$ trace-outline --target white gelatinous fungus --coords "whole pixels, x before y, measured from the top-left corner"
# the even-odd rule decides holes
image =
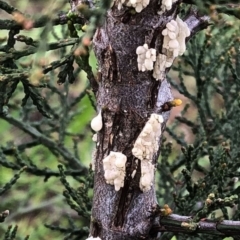
[[[106,182],[107,183],[113,185],[114,185],[116,191],[119,191],[121,187],[125,186],[124,185],[125,171],[125,166],[127,159],[127,157],[123,154],[119,152],[115,152],[111,151],[109,155],[105,158],[103,160],[104,175]]]
[[[143,129],[139,135],[136,141],[132,150],[133,155],[136,157],[141,160],[141,176],[139,185],[140,189],[144,192],[149,191],[153,183],[154,173],[154,166],[152,163],[152,159],[154,155],[155,154],[156,154],[158,150],[158,146],[161,135],[161,123],[163,123],[163,119],[162,115],[155,114],[151,114],[150,118],[149,119],[146,123]]]
[[[97,237],[95,238],[91,236],[86,239],[87,240],[101,240],[101,238]]]
[[[172,4],[178,0],[162,0],[161,7],[161,11],[157,13],[161,14],[165,12],[166,11],[170,10],[172,8]]]
[[[190,31],[190,30],[185,22],[183,22],[177,15],[176,21],[178,25],[179,29],[179,33],[177,39],[179,43],[179,55],[181,55],[185,52],[186,48],[185,40],[187,36],[188,37],[189,37],[191,32]]]
[[[171,58],[167,58],[167,56],[163,54],[159,54],[156,59],[156,61],[154,65],[153,77],[157,80],[162,80],[160,81],[164,80],[165,76],[165,72],[166,68],[170,67],[172,64],[173,63]]]
[[[142,191],[145,192],[150,190],[152,185],[153,185],[154,173],[154,165],[150,162],[146,160],[142,160],[141,163],[141,174],[139,186]]]
[[[118,10],[121,10],[122,6],[125,2],[125,0],[115,0],[118,4]]]
[[[93,134],[92,139],[92,141],[97,142],[97,134],[95,134],[97,133]]]
[[[185,41],[186,37],[190,36],[190,31],[186,23],[184,22],[177,16],[176,21],[172,20],[166,24],[166,28],[162,31],[162,35],[164,36],[163,43],[163,51],[162,49],[163,54],[159,54],[156,59],[156,63],[154,65],[153,77],[157,80],[163,80],[165,76],[165,69],[169,67],[173,64],[174,59],[178,56],[182,55],[185,51],[186,50],[186,46]]]
[[[128,7],[132,7],[136,9],[134,10],[139,13],[140,12],[145,8],[146,8],[150,1],[151,0],[130,0],[126,2],[126,4]]]
[[[154,154],[157,152],[158,148],[159,139],[161,134],[161,123],[163,122],[163,118],[162,115],[155,114],[151,114],[151,115],[137,139],[132,150],[133,155],[139,159],[142,160],[146,160],[151,161]]]
[[[142,46],[137,47],[136,52],[136,53],[138,56],[137,60],[138,64],[138,70],[140,71],[153,70],[153,64],[156,60],[156,50],[152,48],[149,49],[149,48],[147,44],[145,44]]]
[[[100,110],[98,115],[92,119],[91,124],[91,128],[95,131],[97,132],[101,130],[103,125],[102,119],[101,110]]]
[[[169,56],[173,58],[173,59],[178,56],[183,54],[186,49],[185,42],[186,37],[190,36],[190,31],[186,23],[184,22],[177,16],[176,21],[172,20],[166,24],[166,28],[162,31],[162,35],[164,36],[163,45],[163,49],[166,49],[166,51],[172,53],[166,55]]]
[[[118,10],[121,10],[122,6],[122,5],[126,5],[127,7],[131,7],[135,8],[135,11],[139,13],[140,12],[145,8],[147,7],[150,1],[151,0],[118,0]]]

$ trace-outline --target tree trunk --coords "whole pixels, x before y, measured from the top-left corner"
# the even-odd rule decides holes
[[[136,48],[146,43],[151,48],[157,49],[157,53],[161,53],[163,40],[162,32],[168,22],[176,18],[177,13],[180,3],[175,3],[171,10],[161,15],[157,13],[160,8],[157,0],[153,0],[142,12],[134,14],[126,6],[119,11],[115,5],[107,13],[103,26],[96,31],[93,41],[95,52],[99,66],[97,99],[98,111],[102,110],[103,128],[98,132],[95,156],[95,167],[94,196],[92,214],[91,233],[92,237],[99,237],[103,240],[146,239],[156,239],[156,235],[150,237],[150,229],[159,219],[153,213],[157,203],[154,186],[148,191],[142,192],[139,187],[139,182],[141,174],[140,160],[133,156],[132,151],[135,142],[151,113],[161,113],[163,117],[162,133],[169,116],[169,111],[163,111],[162,106],[173,99],[169,84],[165,78],[162,82],[153,78],[152,71],[138,71]],[[110,151],[121,152],[127,156],[126,173],[123,188],[115,192],[114,186],[106,183],[103,167],[103,159],[109,155]],[[185,18],[192,34],[207,24],[204,19],[202,19],[192,12]],[[158,149],[151,162],[156,165],[160,150],[160,140]],[[132,173],[136,168],[136,174],[132,179]]]

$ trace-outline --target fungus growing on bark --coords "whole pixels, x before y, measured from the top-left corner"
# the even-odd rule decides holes
[[[115,186],[115,190],[117,191],[121,190],[119,189],[124,186],[125,170],[125,166],[127,159],[127,157],[123,154],[119,152],[115,152],[111,151],[109,155],[105,158],[103,160],[104,178],[105,176],[106,183],[110,184]]]
[[[153,77],[157,80],[163,80],[165,76],[165,69],[171,66],[172,64],[172,63],[171,59],[167,59],[166,55],[162,54],[159,54],[156,59],[155,66],[154,64]]]
[[[102,119],[101,110],[100,110],[98,115],[92,119],[91,124],[91,128],[95,131],[97,132],[101,130],[103,125]]]
[[[152,48],[149,49],[147,44],[145,44],[142,46],[137,47],[136,52],[136,53],[138,56],[137,60],[138,64],[138,69],[139,71],[152,70],[153,68],[153,64],[156,60],[156,50]]]
[[[163,43],[163,48],[162,50],[163,54],[159,54],[157,57],[156,62],[154,66],[153,77],[157,80],[163,80],[165,76],[165,69],[171,67],[171,66],[173,62],[176,57],[181,55],[185,52],[186,48],[186,46],[185,41],[186,37],[190,36],[190,31],[186,23],[184,23],[177,15],[176,21],[172,20],[166,24],[166,28],[162,31],[162,35],[164,36]]]
[[[161,7],[161,12],[160,10],[159,14],[165,13],[163,12],[170,10],[172,8],[172,4],[178,0],[162,0]]]
[[[118,3],[118,9],[121,10],[122,6],[122,5],[126,5],[126,6],[135,8],[135,11],[139,13],[140,12],[145,8],[146,8],[150,1],[151,0],[119,0]]]
[[[154,172],[154,166],[151,161],[152,161],[153,155],[157,153],[158,149],[159,142],[161,134],[161,123],[163,123],[163,119],[162,115],[155,114],[151,114],[150,118],[149,119],[146,123],[143,129],[137,139],[132,150],[133,155],[139,159],[141,160],[141,175],[139,187],[144,192],[150,190],[151,187],[153,182]]]
[[[91,236],[86,239],[87,240],[101,240],[101,238],[97,237],[95,238]]]
[[[172,20],[166,24],[166,28],[162,31],[162,35],[164,36],[163,46],[163,50],[165,49],[167,53],[167,56],[171,58],[173,63],[174,58],[178,56],[183,54],[186,49],[185,40],[186,37],[190,36],[190,31],[186,23],[184,22],[177,16],[176,21]]]
[[[150,190],[152,185],[153,185],[154,173],[154,165],[150,162],[147,160],[142,160],[141,163],[141,174],[139,186],[142,191],[145,192]]]
[[[97,133],[93,134],[92,139],[92,141],[97,142],[97,134],[95,134]]]

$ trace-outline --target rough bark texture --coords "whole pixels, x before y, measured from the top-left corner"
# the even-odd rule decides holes
[[[135,14],[131,14],[128,8],[123,8],[120,12],[115,5],[107,13],[104,25],[96,31],[93,41],[95,53],[98,60],[99,68],[99,86],[97,94],[97,98],[98,110],[102,109],[102,113],[104,126],[98,134],[97,147],[95,154],[95,168],[94,197],[92,213],[91,234],[94,237],[99,237],[103,240],[146,239],[155,239],[156,235],[151,237],[149,233],[153,223],[159,222],[157,217],[153,217],[153,209],[157,205],[154,186],[152,186],[151,190],[144,193],[139,189],[139,182],[141,171],[139,161],[132,154],[133,145],[135,141],[149,117],[151,113],[162,113],[164,118],[163,131],[167,120],[169,116],[169,112],[162,112],[161,107],[164,103],[172,100],[172,96],[169,84],[166,79],[162,82],[156,81],[152,76],[152,71],[140,72],[137,67],[137,61],[136,48],[147,42],[150,48],[155,48],[157,52],[161,52],[163,38],[161,32],[165,28],[166,23],[176,18],[179,3],[176,3],[171,10],[160,16],[157,12],[160,7],[157,0],[153,0],[141,13]],[[127,156],[126,175],[124,186],[119,191],[115,191],[114,186],[105,183],[102,161],[111,151],[121,152]],[[186,20],[193,35],[200,28],[206,25],[205,19],[201,19],[192,11]],[[159,154],[156,154],[152,160],[152,163],[156,164]],[[133,179],[131,175],[134,169],[137,169],[137,173]],[[160,144],[158,153],[160,152]]]

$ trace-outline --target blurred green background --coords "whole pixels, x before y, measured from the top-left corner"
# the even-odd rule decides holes
[[[0,205],[0,211],[9,210],[10,214],[4,223],[0,223],[0,239],[3,239],[5,233],[9,225],[18,225],[18,230],[17,239],[23,239],[25,235],[30,235],[30,239],[63,239],[63,235],[56,231],[52,231],[44,226],[44,224],[50,224],[59,225],[67,227],[69,224],[68,217],[78,220],[76,226],[80,228],[82,224],[87,225],[89,224],[80,219],[76,212],[67,206],[62,194],[64,187],[58,178],[52,177],[45,183],[43,177],[37,177],[32,174],[23,172],[20,179],[13,188],[1,196]],[[82,163],[88,168],[91,161],[93,143],[91,139],[92,135],[89,123],[95,112],[87,94],[81,101],[81,102],[72,108],[72,112],[66,114],[71,114],[75,111],[74,116],[66,127],[66,131],[70,134],[64,138],[65,146],[70,152],[74,152],[77,144],[77,150]],[[68,1],[44,1],[12,0],[14,1],[5,1],[25,14],[32,16],[36,19],[43,15],[55,16],[60,6],[62,11],[68,11],[70,8]],[[24,156],[26,160],[28,158],[42,170],[46,167],[58,172],[58,163],[64,163],[64,159],[58,158],[51,153],[46,147],[39,145],[25,151]],[[86,73],[82,71],[78,73],[74,84],[67,84],[57,85],[57,79],[58,69],[49,74],[50,80],[58,90],[67,94],[66,100],[69,105],[74,99],[81,94],[87,85]],[[2,119],[0,119],[0,131],[1,145],[5,147],[15,145],[20,145],[32,141],[31,137]],[[43,52],[40,48],[36,54],[21,58],[17,63],[20,68],[25,64],[33,63],[32,71],[38,67],[38,61],[44,61],[48,63],[59,59],[63,56],[64,52],[68,53],[72,47],[66,47],[63,53],[60,49],[55,51]],[[23,97],[23,87],[19,84],[18,88],[15,92],[9,103],[9,113],[17,119],[22,119],[23,113],[21,110],[21,101]],[[55,26],[54,31],[49,33],[45,42],[56,42],[55,34],[61,39],[68,38],[68,33],[67,26]],[[43,89],[41,92],[49,104],[57,109],[60,105],[64,104],[62,99],[56,94],[51,93],[51,91]],[[16,172],[0,165],[0,186],[2,186],[10,180]],[[31,37],[34,41],[42,38],[40,36],[45,28],[34,29],[21,31],[20,34]],[[36,122],[41,123],[42,116],[34,107],[30,112],[26,121],[31,123]],[[90,62],[94,72],[96,72],[96,61],[93,53],[91,51]],[[8,14],[4,11],[0,9],[0,19],[12,19],[12,16]],[[66,178],[74,189],[80,184],[70,177]],[[14,49],[20,50],[25,49],[25,43],[17,42]],[[8,30],[0,30],[0,35],[1,39],[8,38]],[[54,132],[50,134],[52,140],[56,140],[60,137],[58,132]],[[51,119],[51,123],[56,125],[63,119]],[[31,101],[25,106],[31,108]],[[15,161],[10,156],[7,161]],[[6,44],[6,41],[1,44]]]

